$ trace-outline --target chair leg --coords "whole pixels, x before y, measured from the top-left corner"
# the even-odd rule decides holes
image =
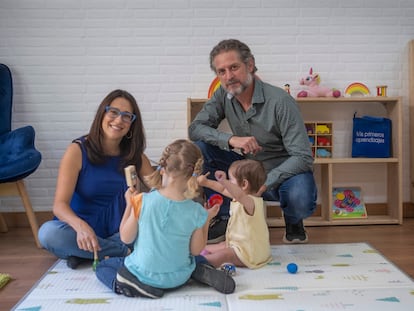
[[[38,223],[31,204],[29,198],[23,179],[16,182],[16,183],[18,190],[24,206],[32,231],[35,241],[36,244],[38,248],[42,248],[42,247],[38,239],[38,230],[39,228]]]
[[[6,222],[4,218],[1,214],[0,212],[0,232],[4,233],[7,232],[8,232],[8,227]]]

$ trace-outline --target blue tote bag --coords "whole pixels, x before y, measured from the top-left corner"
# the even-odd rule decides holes
[[[354,114],[353,123],[352,155],[352,157],[383,158],[387,158],[392,156],[391,131],[391,120],[387,118],[370,116],[356,117]]]

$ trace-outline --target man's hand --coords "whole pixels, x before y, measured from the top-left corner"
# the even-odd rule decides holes
[[[259,189],[257,193],[256,192],[256,196],[260,197],[267,189],[266,185],[262,185]]]
[[[263,149],[258,143],[255,137],[251,136],[246,137],[232,136],[229,141],[229,145],[233,147],[234,148],[239,149],[245,154],[250,154],[255,155]]]

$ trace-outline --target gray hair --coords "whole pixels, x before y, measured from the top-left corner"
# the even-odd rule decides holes
[[[249,47],[244,43],[236,39],[228,39],[220,41],[211,51],[210,54],[210,67],[212,71],[216,72],[216,68],[214,67],[213,62],[216,56],[222,52],[235,51],[238,53],[242,62],[247,65],[250,59],[252,60],[254,65],[253,74],[257,71],[257,67],[255,65],[255,59]]]

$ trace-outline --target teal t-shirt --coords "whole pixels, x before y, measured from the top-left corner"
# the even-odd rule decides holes
[[[193,231],[203,226],[207,219],[207,211],[198,203],[192,200],[174,201],[166,198],[160,194],[158,190],[151,191],[153,192],[143,194],[142,206],[139,221],[139,232],[134,244],[134,250],[130,255],[125,258],[125,266],[142,282],[148,285],[160,288],[173,288],[184,284],[190,277],[195,267],[195,260],[190,251],[190,241]]]

